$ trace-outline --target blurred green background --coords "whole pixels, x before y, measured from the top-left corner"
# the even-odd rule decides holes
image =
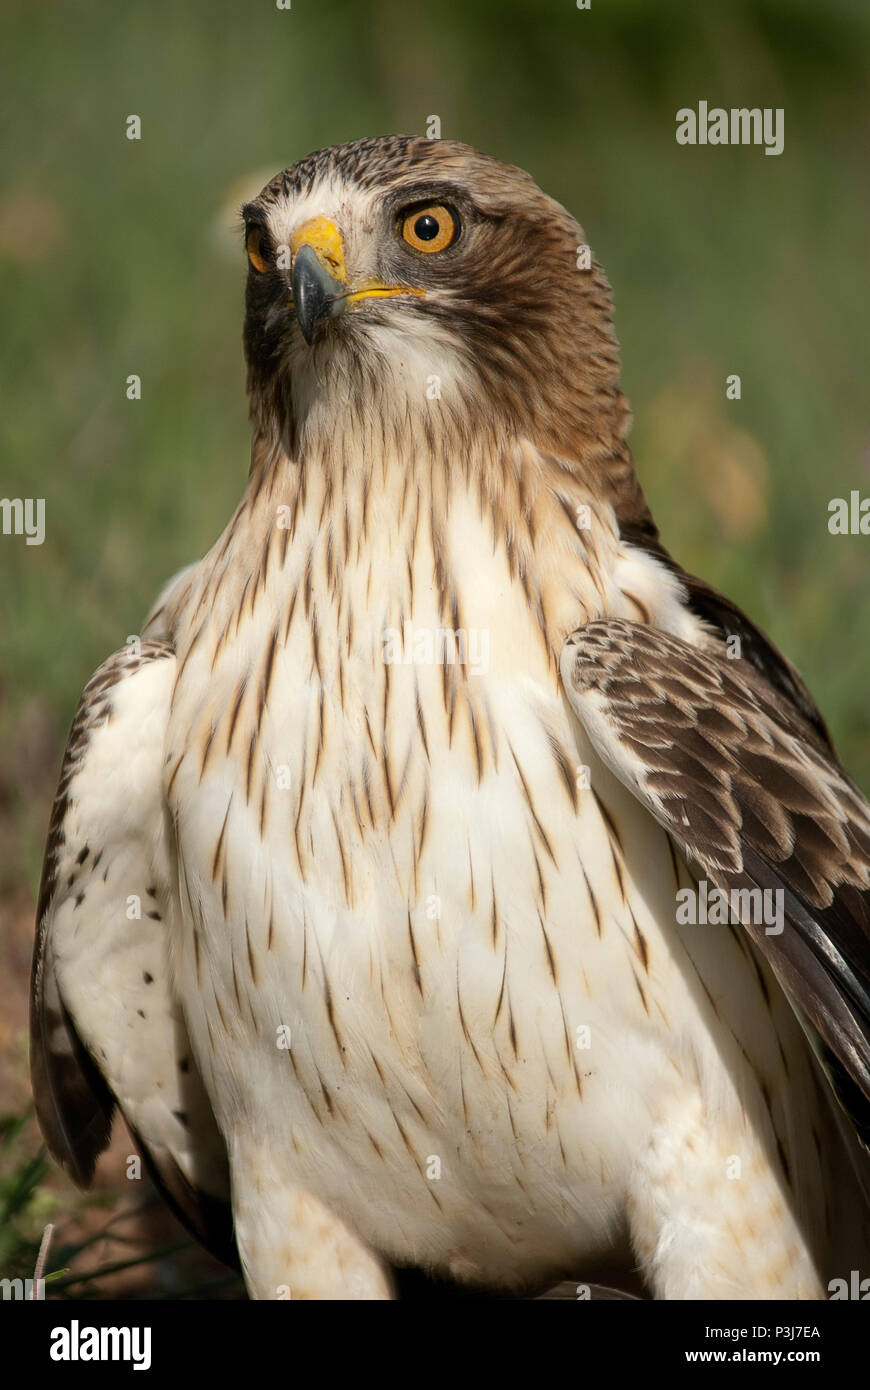
[[[39,699],[63,726],[87,675],[139,623],[161,581],[212,543],[241,491],[247,466],[248,434],[240,338],[244,258],[231,228],[246,187],[316,147],[368,134],[424,130],[428,114],[439,114],[444,132],[524,167],[578,216],[614,287],[637,462],[667,542],[680,558],[743,602],[804,669],[857,774],[870,778],[870,740],[861,636],[870,631],[869,540],[827,534],[827,500],[870,483],[867,294],[870,7],[861,0],[748,0],[689,8],[681,1],[597,0],[584,12],[570,0],[464,0],[451,4],[295,0],[287,12],[268,0],[176,4],[86,3],[4,6],[0,239],[3,314],[0,437],[3,496],[45,496],[48,535],[41,549],[3,538],[0,660],[5,688],[2,735],[12,735],[24,701]],[[785,107],[785,153],[770,158],[758,147],[682,148],[675,143],[675,110],[705,97],[711,104]],[[726,373],[742,375],[743,400],[725,401]],[[142,375],[143,400],[126,400],[125,378]],[[128,113],[142,117],[141,142],[124,138]]]
[[[63,740],[81,688],[97,664],[136,630],[162,581],[209,546],[234,507],[248,471],[248,431],[240,334],[245,261],[234,221],[240,203],[275,171],[322,145],[389,131],[425,132],[428,116],[439,115],[444,133],[523,167],[578,216],[613,285],[638,468],[666,542],[679,559],[739,600],[802,669],[856,778],[870,788],[866,642],[870,631],[870,537],[829,535],[827,501],[857,488],[870,495],[868,332],[870,4],[859,0],[727,0],[693,7],[680,0],[597,0],[584,12],[572,0],[296,1],[284,12],[271,0],[201,0],[197,3],[7,3],[3,7],[0,149],[0,497],[45,497],[47,534],[42,548],[0,536],[0,921],[7,930],[6,978],[26,967],[34,889]],[[761,147],[678,147],[674,113],[703,99],[713,105],[785,108],[785,153],[766,157]],[[726,374],[742,376],[742,400],[725,400]],[[142,376],[142,401],[125,399],[127,374]],[[141,116],[142,141],[125,139],[127,115]]]

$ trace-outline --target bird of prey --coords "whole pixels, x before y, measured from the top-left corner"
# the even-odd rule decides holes
[[[404,1268],[503,1296],[532,1296],[561,1279],[598,1279],[660,1299],[824,1299],[831,1279],[870,1269],[866,1190],[870,1123],[870,807],[840,765],[821,716],[797,672],[737,606],[680,567],[663,546],[634,472],[608,283],[576,221],[525,173],[455,142],[392,136],[323,149],[277,175],[243,211],[248,265],[244,338],[253,433],[249,480],[233,517],[208,554],[168,584],[137,640],[111,655],[87,685],[70,737],[48,839],[33,976],[32,1070],[39,1117],[52,1154],[85,1184],[119,1107],[167,1197],[205,1244],[239,1260],[253,1298],[389,1299]]]

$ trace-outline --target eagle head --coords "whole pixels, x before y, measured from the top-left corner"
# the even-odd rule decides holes
[[[529,174],[457,142],[408,136],[361,140],[315,152],[274,177],[242,213],[249,266],[244,336],[252,414],[259,433],[298,455],[309,444],[336,438],[348,422],[361,429],[430,434],[424,416],[452,430],[455,444],[480,435],[525,436],[552,450],[621,452],[629,416],[619,385],[618,349],[612,326],[610,289],[601,267],[590,259],[581,227],[563,207],[540,190]]]

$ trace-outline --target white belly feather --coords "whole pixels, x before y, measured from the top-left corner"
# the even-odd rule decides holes
[[[691,881],[663,832],[597,760],[566,702],[524,591],[468,502],[453,507],[451,543],[462,555],[461,626],[488,635],[486,671],[382,660],[385,629],[433,631],[444,625],[425,536],[408,566],[407,534],[385,522],[375,569],[351,557],[329,584],[315,506],[302,516],[284,566],[276,565],[217,653],[194,643],[179,681],[169,733],[169,801],[177,820],[184,937],[175,944],[177,978],[194,1044],[221,1128],[233,1144],[270,1154],[270,1168],[315,1194],[375,1248],[397,1261],[422,1261],[464,1276],[517,1285],[567,1269],[618,1241],[645,1184],[653,1195],[663,1161],[656,1137],[664,1124],[697,1136],[702,1110],[719,1128],[707,1136],[711,1172],[735,1151],[760,1167],[772,1126],[747,1078],[746,1056],[769,1068],[772,1091],[782,1082],[777,1034],[802,1068],[803,1045],[783,1000],[762,1008],[757,966],[734,932],[675,925],[675,889]],[[741,1220],[779,1204],[786,1245],[795,1227],[774,1179],[767,1174],[741,1193]],[[615,561],[648,605],[655,578],[647,561]],[[239,594],[220,591],[214,613],[232,615]],[[794,1265],[794,1288],[813,1286],[801,1254]],[[789,1135],[793,1164],[806,1164],[800,1136]],[[215,998],[224,1027],[209,1028]],[[689,621],[672,602],[673,625]]]

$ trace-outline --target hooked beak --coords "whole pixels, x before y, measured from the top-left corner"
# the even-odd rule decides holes
[[[301,247],[294,257],[292,283],[296,316],[306,342],[310,345],[318,322],[341,311],[344,306],[343,296],[344,288],[326,269],[309,243]]]
[[[353,303],[369,298],[381,298],[407,294],[423,295],[424,291],[410,286],[390,284],[374,279],[348,280],[342,237],[330,219],[320,217],[307,224],[296,233],[291,242],[293,261],[292,286],[296,316],[306,342],[311,345],[318,323],[342,313]]]

